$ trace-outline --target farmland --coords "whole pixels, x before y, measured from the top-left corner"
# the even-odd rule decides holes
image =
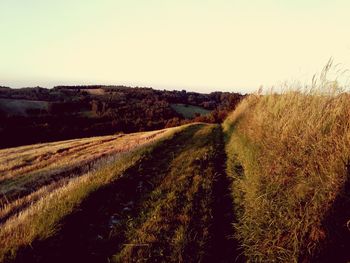
[[[48,111],[48,102],[44,101],[34,101],[30,100],[14,99],[1,99],[0,97],[0,112],[3,112],[4,114],[13,115],[27,116],[31,114],[31,112],[41,113],[42,114]]]
[[[238,93],[220,92],[213,92],[209,94],[202,94],[193,92],[157,90],[145,87],[136,87],[92,85],[94,86],[59,86],[49,89],[39,87],[14,89],[0,86],[0,148],[5,148],[31,144],[105,135],[111,135],[117,132],[129,133],[162,129],[198,121],[210,123],[219,123],[226,117],[228,112],[234,109],[242,96]],[[209,113],[207,118],[199,120],[194,119],[196,112],[203,114]],[[171,105],[176,105],[174,109]]]
[[[171,106],[173,109],[184,117],[187,118],[192,118],[196,116],[196,114],[203,115],[210,113],[210,111],[200,107],[184,104],[172,104]]]
[[[96,161],[128,151],[134,147],[149,141],[163,133],[164,131],[154,132],[124,135],[97,137],[85,139],[80,139],[53,143],[19,147],[0,151],[0,169],[1,175],[0,180],[1,184],[0,189],[2,196],[0,200],[1,206],[9,202],[16,198],[23,196],[53,181],[58,181],[74,174],[78,175],[92,168]]]

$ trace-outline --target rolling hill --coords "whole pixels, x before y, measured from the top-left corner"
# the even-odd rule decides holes
[[[96,85],[94,86],[58,86],[51,89],[41,88],[42,87],[13,89],[0,86],[0,148],[5,148],[33,144],[96,136],[111,135],[117,133],[126,133],[155,130],[177,126],[198,121],[210,123],[220,123],[242,98],[242,94],[225,92],[213,92],[209,94],[181,91],[156,90],[151,88],[141,87],[110,86]]]
[[[235,243],[225,239],[225,234],[231,234],[232,204],[228,190],[228,182],[224,172],[225,163],[223,137],[220,126],[198,123],[159,131],[124,135],[97,137],[19,147],[0,150],[1,160],[1,187],[2,197],[0,215],[1,224],[0,235],[0,259],[18,262],[56,262],[80,260],[98,262],[110,260],[117,262],[144,260],[164,260],[194,262],[230,256]],[[226,191],[226,195],[222,197],[222,191]]]
[[[244,99],[222,124],[194,123],[156,131],[95,137],[17,147],[0,150],[0,261],[7,262],[249,262],[346,262],[350,259],[349,202],[350,107],[348,93],[319,90],[307,93],[291,91],[282,94],[252,95]]]

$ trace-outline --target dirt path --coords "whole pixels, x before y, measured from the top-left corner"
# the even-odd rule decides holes
[[[214,166],[215,164],[216,175],[215,182],[213,186],[213,193],[214,197],[213,204],[213,224],[211,229],[212,237],[212,252],[206,260],[206,262],[244,262],[244,259],[240,250],[239,245],[234,238],[233,226],[232,225],[235,221],[233,207],[233,202],[230,188],[232,183],[225,171],[226,161],[225,147],[222,132],[220,129],[215,139],[216,152]]]
[[[216,130],[214,125],[207,125],[195,133],[190,143],[183,142],[182,151],[176,155],[170,166],[169,172],[160,185],[150,194],[150,202],[146,202],[143,207],[142,216],[138,216],[136,225],[127,231],[127,246],[123,247],[121,251],[117,251],[113,258],[115,262],[200,262],[205,258],[211,236],[208,230],[212,220],[212,189],[214,170],[212,162],[214,144],[212,139]]]
[[[82,203],[77,212],[68,216],[61,224],[61,230],[55,235],[47,240],[34,242],[31,248],[25,248],[18,253],[17,262],[107,262],[108,258],[115,250],[116,246],[124,241],[124,236],[123,231],[132,218],[137,215],[140,208],[138,203],[141,198],[143,198],[160,183],[161,179],[166,175],[169,163],[182,149],[182,144],[190,143],[193,134],[202,127],[198,125],[187,128],[184,132],[176,135],[174,139],[163,145],[155,149],[151,156],[149,156],[133,167],[126,171],[122,177],[106,187],[95,192],[86,200]],[[120,232],[116,235],[112,235],[112,230]]]
[[[194,136],[193,142],[189,145],[184,146],[183,150],[175,160],[169,174],[164,181],[171,181],[170,185],[165,183],[159,186],[154,194],[156,197],[152,199],[152,204],[144,209],[144,215],[138,224],[127,232],[128,240],[128,245],[115,255],[115,262],[239,262],[239,252],[233,237],[232,227],[233,219],[232,202],[229,188],[230,184],[225,174],[225,155],[221,129],[217,126],[211,126],[203,129]],[[181,167],[181,171],[177,170]]]
[[[15,262],[166,262],[237,262],[238,254],[237,245],[233,239],[232,224],[234,220],[230,192],[230,183],[225,173],[225,155],[221,129],[214,125],[193,125],[161,144],[148,156],[126,171],[121,178],[90,195],[79,207],[76,212],[68,216],[62,221],[60,230],[48,239],[34,242],[31,247],[22,248],[19,252]]]

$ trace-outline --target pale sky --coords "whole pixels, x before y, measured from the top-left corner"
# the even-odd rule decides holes
[[[13,87],[36,86],[50,87],[61,84],[121,84],[135,86],[149,86],[168,89],[184,89],[202,92],[218,90],[248,92],[256,90],[260,85],[269,86],[285,81],[308,78],[322,68],[330,57],[350,70],[350,0],[122,0],[0,0],[0,85]]]

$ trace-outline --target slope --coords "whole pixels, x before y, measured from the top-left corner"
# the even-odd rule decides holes
[[[36,202],[28,207],[23,207],[20,213],[16,212],[3,222],[0,232],[0,246],[3,259],[12,262],[133,262],[162,262],[166,261],[177,262],[233,262],[237,257],[236,244],[232,238],[232,202],[229,190],[230,183],[225,174],[225,158],[221,127],[217,125],[202,124],[198,123],[171,129],[136,135],[144,143],[136,149],[124,154],[107,158],[76,176],[68,175],[69,180],[56,189],[45,191],[39,194]],[[92,148],[107,148],[115,154],[117,147],[112,142],[123,138],[109,138],[111,142],[92,143]],[[41,177],[50,178],[50,172],[44,172]],[[74,158],[71,162],[79,167],[80,162]],[[11,149],[19,153],[28,149]],[[65,148],[58,143],[51,146]],[[19,177],[26,178],[26,173]],[[37,170],[42,169],[38,163]],[[17,177],[10,174],[8,178]]]
[[[244,253],[251,262],[346,262],[350,261],[349,203],[350,109],[349,94],[339,92],[335,82],[323,81],[315,84],[314,90],[306,92],[289,91],[282,94],[252,95],[245,99],[229,117],[224,124],[227,141],[226,149],[228,158],[227,173],[233,180],[232,189],[237,219],[234,227],[236,235],[244,248]]]

